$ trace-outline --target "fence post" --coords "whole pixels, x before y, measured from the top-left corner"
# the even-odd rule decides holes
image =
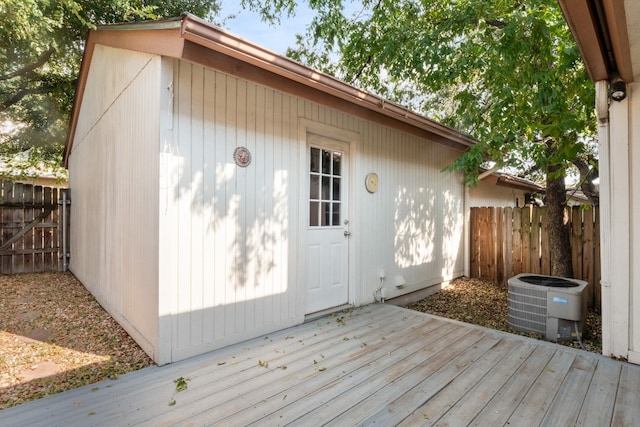
[[[504,253],[505,257],[505,274],[504,281],[503,285],[506,286],[508,279],[514,275],[513,266],[513,208],[508,207],[504,209],[504,220],[505,232],[504,230],[505,243],[504,247],[505,247]]]

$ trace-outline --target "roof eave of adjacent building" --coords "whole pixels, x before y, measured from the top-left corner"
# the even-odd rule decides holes
[[[613,79],[618,76],[628,84],[634,81],[624,4],[621,0],[557,0],[580,51],[590,78],[594,82]]]

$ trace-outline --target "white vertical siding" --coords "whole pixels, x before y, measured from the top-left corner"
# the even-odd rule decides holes
[[[166,301],[167,310],[172,311],[172,360],[177,360],[197,353],[302,321],[304,314],[295,303],[297,290],[289,276],[296,274],[296,234],[290,231],[297,220],[297,161],[290,161],[298,155],[298,144],[295,137],[296,128],[289,126],[298,113],[291,111],[291,98],[257,85],[187,63],[173,61],[173,140],[162,156],[172,158],[165,164],[173,169],[161,173],[174,177],[166,188],[161,188],[161,201],[166,196],[170,202],[160,206],[161,229],[178,229],[166,235],[161,248],[171,253],[170,262],[175,262],[177,268],[161,267],[161,288],[174,290],[176,304]],[[253,155],[251,165],[245,168],[235,165],[233,151],[240,146],[247,147]]]
[[[157,352],[157,302],[158,224],[156,215],[149,215],[158,203],[158,169],[157,164],[158,118],[159,92],[160,58],[118,49],[96,46],[70,160],[70,184],[73,207],[71,218],[71,250],[70,269],[98,300],[151,355]]]
[[[373,292],[379,284],[378,268],[387,270],[387,298],[423,288],[463,273],[463,187],[459,175],[440,172],[459,154],[455,150],[241,79],[182,61],[130,54],[99,50],[112,54],[99,66],[94,66],[81,119],[82,128],[71,156],[72,185],[83,205],[75,211],[83,218],[74,225],[76,251],[90,255],[77,258],[73,267],[82,281],[95,289],[159,363],[167,363],[304,321],[305,273],[299,248],[306,235],[306,187],[301,188],[306,159],[305,126],[350,136],[351,173],[350,212],[350,302],[358,305],[373,301]],[[233,153],[238,146],[246,146],[252,154],[252,164],[245,169],[234,164]],[[364,178],[371,171],[380,176],[380,187],[374,195],[365,191]],[[109,68],[124,63],[139,71],[119,74]],[[391,281],[402,274],[408,284],[403,290],[395,288]],[[114,101],[105,95],[119,91],[126,95]],[[105,91],[100,86],[104,79],[115,86]],[[99,216],[83,215],[96,208]],[[95,242],[86,237],[95,232]]]
[[[524,206],[524,197],[525,191],[503,186],[498,186],[494,184],[483,181],[479,181],[477,185],[469,188],[469,207],[516,207],[516,199],[518,202],[518,206]]]
[[[630,254],[630,266],[640,266],[640,228],[635,224],[633,212],[640,212],[640,171],[638,167],[640,159],[640,86],[637,82],[628,86],[629,118],[629,165],[629,183],[630,187],[629,192],[630,209],[632,213],[629,224]],[[629,359],[632,363],[640,364],[640,272],[638,268],[630,267],[630,298],[631,302],[630,313],[630,334],[631,338]]]

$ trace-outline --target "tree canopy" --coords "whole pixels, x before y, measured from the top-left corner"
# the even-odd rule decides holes
[[[595,132],[594,91],[556,0],[363,0],[357,3],[338,0],[308,0],[307,5],[317,13],[305,35],[297,35],[297,46],[289,50],[288,55],[364,89],[368,89],[466,133],[479,142],[450,166],[450,170],[463,170],[468,183],[475,182],[480,167],[488,161],[545,178],[552,238],[563,240],[551,243],[552,267],[567,264],[566,260],[554,259],[554,253],[567,252],[568,238],[562,224],[562,208],[565,203],[564,177],[573,165],[578,167],[586,190],[597,172],[593,141]],[[0,131],[0,154],[38,146],[43,152],[59,149],[64,141],[86,31],[97,24],[160,18],[179,15],[184,9],[199,16],[213,18],[220,11],[219,0],[70,0],[59,2],[44,0],[4,0],[0,5],[0,126],[8,116],[16,127]],[[299,2],[295,0],[241,0],[242,6],[259,12],[265,21],[278,25],[281,17],[294,15]],[[551,271],[555,274],[569,276],[570,269]]]
[[[0,5],[0,155],[12,155],[29,149],[38,157],[49,159],[60,156],[67,132],[67,128],[86,36],[89,29],[101,24],[156,19],[180,15],[185,10],[202,17],[212,17],[219,9],[219,2],[215,0],[72,0],[60,1],[38,0],[1,0]]]
[[[480,142],[454,166],[464,169],[470,181],[475,179],[478,165],[487,160],[529,171],[546,173],[548,164],[560,166],[562,173],[572,165],[574,158],[591,156],[595,124],[593,113],[594,91],[586,73],[577,48],[556,0],[465,0],[461,1],[441,0],[389,0],[363,1],[363,7],[345,16],[340,1],[318,0],[309,2],[318,12],[305,37],[298,37],[298,46],[287,53],[294,58],[334,74],[353,84],[376,92],[468,134]]]
[[[575,166],[583,179],[585,194],[592,195],[592,180],[597,174],[595,148],[594,89],[589,80],[578,50],[556,0],[365,0],[360,3],[344,3],[340,0],[309,0],[308,4],[317,14],[304,36],[298,36],[296,47],[288,51],[288,56],[405,105],[468,134],[479,142],[448,168],[463,171],[467,182],[475,184],[481,167],[489,162],[547,182],[546,199],[549,215],[552,274],[571,276],[568,231],[563,223],[563,209],[566,203],[565,175]],[[276,21],[278,16],[295,13],[295,0],[243,0],[247,5],[263,13],[266,20]]]

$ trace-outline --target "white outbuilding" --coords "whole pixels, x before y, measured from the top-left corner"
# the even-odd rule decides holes
[[[169,363],[303,322],[316,314],[426,290],[465,273],[465,189],[460,174],[441,171],[473,143],[468,136],[239,38],[189,14],[171,20],[99,27],[88,36],[65,154],[72,204],[70,270],[158,364]]]

